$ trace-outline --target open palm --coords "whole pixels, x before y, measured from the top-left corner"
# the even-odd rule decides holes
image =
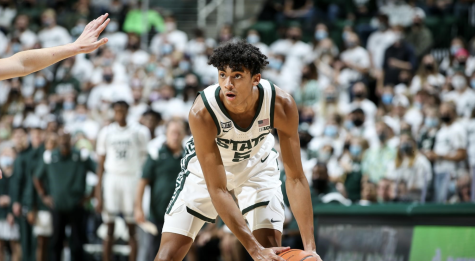
[[[79,47],[80,53],[88,53],[93,51],[99,47],[107,43],[108,39],[104,38],[98,41],[99,34],[100,35],[108,24],[111,19],[107,19],[108,15],[107,13],[103,15],[88,23],[84,30],[77,40],[73,43]]]

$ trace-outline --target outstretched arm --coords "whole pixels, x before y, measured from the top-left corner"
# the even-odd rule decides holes
[[[316,247],[314,237],[313,212],[309,185],[303,171],[300,153],[300,145],[298,133],[298,112],[296,104],[292,97],[278,88],[276,88],[276,99],[274,116],[275,122],[275,127],[278,132],[281,150],[286,176],[286,187],[291,209],[297,221],[304,246],[304,250],[308,252],[312,252],[314,256],[321,260],[316,253]]]
[[[284,259],[276,255],[276,254],[288,248],[275,248],[265,249],[252,234],[243,217],[232,196],[227,189],[227,179],[220,153],[215,140],[217,134],[217,130],[213,121],[209,113],[206,109],[201,98],[202,97],[198,97],[189,114],[189,121],[191,130],[194,138],[196,154],[200,163],[212,202],[219,215],[225,223],[236,236],[250,254],[254,260],[269,260],[284,261]]]
[[[97,39],[109,22],[109,19],[105,20],[109,14],[105,14],[90,22],[85,28],[83,32],[77,40],[73,43],[55,47],[31,50],[20,52],[10,57],[4,59],[0,59],[0,80],[3,80],[16,77],[21,77],[40,70],[62,60],[81,53],[88,53],[107,43],[108,39],[104,38],[100,40]]]

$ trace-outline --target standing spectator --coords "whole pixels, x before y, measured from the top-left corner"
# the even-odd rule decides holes
[[[367,50],[360,45],[359,38],[355,33],[347,31],[344,39],[346,50],[341,53],[340,57],[341,63],[335,66],[335,70],[339,71],[338,78],[338,82],[342,85],[349,88],[351,84],[357,81],[362,80],[369,70],[371,63],[369,54]]]
[[[44,48],[57,46],[64,45],[70,43],[72,39],[69,33],[65,28],[60,26],[56,24],[56,12],[52,9],[48,9],[42,13],[42,17],[41,17],[44,28],[39,32],[38,37],[42,47]]]
[[[9,244],[11,251],[11,261],[20,261],[22,258],[22,250],[19,242],[20,236],[20,231],[19,226],[10,210],[11,198],[9,195],[9,190],[11,190],[11,183],[13,176],[13,165],[16,154],[13,147],[4,147],[0,154],[0,171],[3,172],[3,176],[0,182],[0,259],[2,261]]]
[[[425,156],[417,150],[416,143],[409,135],[402,135],[400,139],[401,139],[396,156],[395,161],[391,162],[388,167],[386,177],[398,184],[402,182],[407,186],[409,200],[416,201],[421,200],[421,195],[424,195],[423,191],[427,189],[428,185],[431,184],[432,174],[431,164]]]
[[[131,3],[131,9],[127,12],[123,26],[124,32],[128,33],[132,33],[141,34],[144,32],[149,32],[152,30],[154,30],[161,33],[165,31],[165,25],[162,17],[156,10],[150,9],[144,14],[138,4],[139,3],[135,1]],[[146,20],[144,22],[144,15]],[[146,28],[145,26],[149,26]],[[146,22],[146,24],[143,23]]]
[[[169,53],[169,51],[164,49],[167,48],[184,54],[188,38],[186,33],[177,29],[176,18],[170,15],[165,18],[165,32],[155,35],[152,39],[150,45],[150,49],[154,54],[159,55],[165,55]]]
[[[312,177],[311,190],[310,188],[312,203],[314,205],[323,203],[322,198],[327,194],[337,191],[335,184],[331,182],[328,174],[327,167],[325,163],[317,163],[312,170]]]
[[[475,91],[471,88],[470,88],[468,84],[465,76],[462,71],[457,71],[451,78],[451,84],[454,90],[444,95],[444,101],[451,101],[456,105],[457,113],[459,117],[467,119],[471,116],[472,112],[475,107]]]
[[[23,50],[31,49],[37,43],[38,39],[36,34],[29,29],[29,17],[25,15],[20,15],[16,17],[14,29],[12,36],[13,37],[18,37],[19,40],[23,48]]]
[[[374,122],[377,110],[377,108],[375,104],[367,98],[368,93],[366,85],[362,82],[358,82],[354,84],[352,89],[353,93],[354,99],[352,103],[350,103],[350,110],[354,110],[355,109],[360,108],[364,111],[365,117],[365,119],[369,122]]]
[[[115,226],[115,217],[121,212],[126,222],[129,232],[129,245],[131,249],[129,257],[129,261],[135,261],[137,253],[137,245],[135,235],[134,212],[134,199],[140,171],[146,154],[147,144],[150,139],[150,134],[147,128],[139,124],[135,124],[127,123],[126,119],[128,112],[129,104],[122,100],[117,100],[113,104],[115,122],[103,128],[100,132],[97,141],[98,167],[96,172],[98,176],[98,183],[96,187],[95,195],[98,202],[96,209],[98,212],[102,212],[103,221],[107,224],[107,237],[103,243],[104,247],[103,258],[104,261],[110,261],[112,257],[112,247],[114,242],[113,238]]]
[[[161,239],[161,233],[163,226],[166,209],[174,191],[174,187],[176,179],[181,169],[180,162],[183,156],[183,148],[182,143],[186,133],[186,127],[184,121],[180,119],[172,119],[167,123],[166,132],[166,141],[159,149],[155,148],[150,152],[147,159],[143,167],[142,177],[138,186],[135,205],[135,219],[137,223],[143,223],[146,219],[142,206],[142,199],[146,185],[151,185],[150,219],[157,227],[159,234],[150,238],[151,248],[147,260],[153,260],[158,251]]]
[[[366,179],[372,182],[377,183],[386,175],[388,166],[395,158],[396,154],[396,150],[392,147],[388,146],[388,141],[390,137],[390,129],[386,124],[382,122],[378,122],[376,129],[377,136],[380,142],[380,146],[371,146],[369,150],[363,155],[362,162],[362,171]]]
[[[429,53],[431,48],[433,44],[433,37],[431,31],[424,25],[425,13],[421,9],[417,9],[413,19],[413,23],[409,32],[406,36],[405,40],[414,47],[415,54],[419,60],[425,55]]]
[[[53,223],[53,227],[52,246],[53,252],[51,260],[56,261],[60,261],[65,239],[65,229],[67,225],[71,225],[71,245],[70,243],[71,254],[75,260],[86,260],[83,246],[86,242],[84,225],[85,211],[82,205],[85,201],[86,197],[86,175],[88,171],[95,171],[95,164],[91,159],[87,150],[83,150],[79,151],[71,147],[71,135],[63,130],[58,131],[58,148],[51,151],[46,151],[43,157],[43,161],[36,171],[34,182],[35,187],[40,197],[45,205],[52,209]],[[50,196],[46,194],[42,181],[46,177],[50,192]]]
[[[119,22],[115,19],[112,18],[109,23],[107,27],[105,29],[105,33],[103,37],[110,39],[107,45],[111,50],[113,52],[117,55],[118,54],[122,51],[124,51],[127,45],[128,41],[128,39],[127,34],[120,30],[119,26]]]
[[[436,135],[434,149],[425,153],[427,158],[434,163],[435,192],[436,202],[442,203],[449,199],[449,196],[456,192],[450,189],[455,184],[457,176],[458,178],[462,171],[461,164],[466,159],[467,155],[466,149],[467,143],[466,131],[463,125],[457,121],[456,106],[450,102],[445,102],[440,107],[440,119],[442,124]]]
[[[445,78],[439,71],[437,63],[434,57],[430,54],[426,54],[423,58],[416,75],[412,79],[410,87],[410,92],[413,96],[420,90],[424,90],[430,93],[438,93],[442,88],[445,82]]]
[[[403,28],[400,26],[396,26],[392,29],[396,35],[396,40],[393,45],[386,49],[384,56],[383,66],[384,74],[384,84],[390,83],[395,85],[402,82],[401,72],[415,70],[417,61],[414,51],[412,46],[407,43],[403,38]]]
[[[437,133],[440,125],[439,114],[437,107],[429,107],[425,109],[425,116],[423,124],[418,132],[418,148],[421,152],[425,154],[425,153],[433,150]]]
[[[367,46],[368,51],[371,56],[372,68],[376,69],[381,70],[383,65],[384,57],[385,50],[390,46],[396,41],[396,34],[392,30],[389,25],[389,17],[385,14],[378,14],[378,30],[374,32],[369,36]]]

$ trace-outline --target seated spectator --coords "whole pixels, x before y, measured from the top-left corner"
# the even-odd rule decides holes
[[[314,16],[315,11],[314,9],[314,5],[313,1],[309,0],[285,0],[283,7],[283,13],[281,17],[279,17],[280,23],[286,20],[290,20],[295,19],[302,20],[305,24],[307,28],[312,23]]]
[[[388,179],[384,178],[381,178],[377,183],[377,202],[380,203],[385,203],[390,202],[394,199],[392,189],[394,189],[392,181]]]
[[[14,30],[11,36],[12,37],[18,37],[19,40],[22,46],[22,50],[27,50],[33,48],[34,45],[38,42],[38,38],[36,34],[29,29],[29,17],[25,15],[19,15],[15,20]]]
[[[149,60],[150,54],[144,50],[141,49],[141,44],[139,35],[132,33],[128,33],[128,39],[127,46],[125,51],[120,53],[117,57],[117,61],[125,65],[130,67],[130,71],[134,71],[135,69],[145,65]]]
[[[400,76],[402,71],[410,71],[415,70],[417,64],[417,60],[413,49],[411,45],[406,42],[403,38],[403,28],[400,26],[395,26],[393,29],[396,35],[396,40],[391,46],[387,48],[384,54],[383,68],[384,72],[384,84],[392,84],[396,85],[403,81]]]
[[[39,32],[38,37],[41,44],[41,47],[45,48],[68,44],[72,41],[72,39],[68,31],[63,27],[56,24],[56,12],[52,9],[48,9],[42,13],[42,17],[41,17],[44,28]]]
[[[334,183],[330,181],[326,164],[322,163],[317,163],[312,170],[312,182],[310,191],[311,191],[312,204],[319,204],[323,203],[322,198],[329,193],[336,192],[336,187]]]
[[[371,63],[369,54],[367,50],[360,45],[359,38],[356,33],[350,32],[346,32],[344,39],[346,50],[340,54],[340,58],[341,62],[335,64],[335,69],[337,72],[337,80],[339,84],[346,88],[350,87],[352,83],[362,80],[364,76],[368,73]]]
[[[388,165],[386,177],[394,182],[398,185],[402,182],[406,187],[407,193],[403,196],[413,201],[417,201],[421,200],[421,196],[431,182],[432,176],[432,172],[431,165],[428,159],[421,153],[417,149],[415,140],[408,134],[401,135],[401,139],[396,156],[395,160]],[[395,195],[399,197],[404,195]]]
[[[259,48],[260,52],[267,56],[269,52],[269,48],[266,44],[261,42],[260,36],[258,31],[252,29],[247,32],[247,37],[246,39],[248,43],[252,44],[258,48]]]
[[[377,183],[386,175],[389,164],[395,159],[396,153],[395,148],[388,145],[388,141],[392,132],[388,126],[384,122],[379,122],[376,127],[376,133],[378,138],[380,142],[380,146],[370,146],[370,150],[369,148],[363,156],[362,161],[362,171],[364,176],[366,176],[365,179],[375,183]]]
[[[439,72],[437,63],[432,55],[428,54],[423,57],[417,73],[413,78],[411,82],[410,88],[410,92],[413,96],[420,90],[425,90],[430,93],[438,93],[441,89],[445,82],[445,77],[441,74]]]
[[[155,55],[162,56],[170,52],[165,48],[168,48],[181,53],[184,53],[187,44],[188,38],[184,32],[177,29],[176,18],[172,15],[168,15],[170,16],[165,17],[165,30],[163,33],[157,34],[153,37],[150,45],[150,49]]]
[[[313,59],[320,57],[324,52],[329,53],[334,57],[336,57],[339,53],[338,47],[334,44],[329,35],[329,33],[327,25],[323,23],[318,23],[315,28],[314,34],[313,47]]]
[[[337,156],[334,154],[334,150],[333,146],[329,143],[326,144],[323,144],[318,151],[317,156],[317,163],[322,163],[323,165],[324,163],[327,168],[327,172],[329,176],[330,181],[335,182],[340,179],[343,174],[343,170],[339,165]]]
[[[464,173],[461,163],[466,159],[467,155],[466,149],[467,147],[467,140],[466,131],[463,125],[459,122],[457,122],[456,105],[450,102],[445,102],[440,107],[440,119],[442,124],[436,135],[435,142],[433,150],[425,152],[425,156],[434,163],[435,197],[436,202],[442,203],[448,200],[448,198],[456,192],[450,189],[452,184],[455,184],[457,178]]]
[[[360,137],[366,139],[369,143],[371,147],[378,147],[379,143],[378,136],[373,122],[366,121],[366,117],[364,112],[361,108],[357,108],[352,111],[349,117],[351,117],[345,123],[345,127],[348,131],[353,137]]]
[[[5,32],[9,30],[12,24],[12,22],[15,17],[17,13],[17,9],[13,0],[2,0],[0,3],[0,31],[4,31]]]
[[[473,187],[472,183],[472,179],[470,175],[466,175],[459,177],[456,184],[456,194],[450,199],[450,203],[455,203],[470,202],[474,201],[471,199],[473,198],[472,193],[473,193],[472,189]]]
[[[361,198],[358,204],[363,206],[367,206],[377,202],[377,185],[371,182],[365,182],[362,184],[361,197]]]
[[[462,71],[456,71],[451,78],[451,84],[454,89],[442,97],[444,101],[452,101],[455,105],[456,103],[457,113],[459,117],[467,119],[471,116],[472,112],[475,107],[475,91],[471,88],[470,88],[466,78]]]
[[[194,38],[189,40],[187,44],[185,53],[194,59],[197,55],[198,56],[202,55],[206,53],[207,48],[211,47],[211,48],[215,46],[216,45],[216,41],[214,39],[210,38],[206,38],[202,29],[198,28],[194,30]]]
[[[102,49],[102,52],[100,56],[95,58],[94,63],[95,67],[90,80],[92,85],[96,85],[101,84],[104,80],[103,75],[103,71],[106,67],[110,67],[112,69],[114,77],[113,78],[113,82],[119,84],[128,82],[127,68],[121,63],[116,59],[116,55],[108,48],[104,48],[106,49]]]
[[[362,184],[363,186],[362,178],[362,174],[361,161],[362,157],[368,148],[368,144],[367,141],[361,138],[353,138],[348,142],[349,148],[341,158],[339,162],[344,171],[343,182],[347,194],[347,198],[354,202],[358,202],[362,196]]]
[[[413,19],[413,23],[409,32],[406,36],[405,40],[414,47],[414,51],[417,58],[419,60],[425,55],[429,53],[434,41],[433,42],[432,32],[424,25],[425,13],[421,9],[417,9],[414,15]]]
[[[315,105],[319,101],[320,95],[320,88],[318,84],[318,78],[317,69],[314,63],[311,63],[304,66],[302,70],[302,78],[301,82],[300,87],[295,90],[293,96],[298,108],[307,107],[311,107]]]
[[[340,96],[337,88],[332,85],[328,85],[323,91],[321,97],[320,102],[315,105],[318,116],[324,120],[333,115],[338,114],[343,115],[347,113],[349,109],[349,105],[344,102],[340,101]]]
[[[132,93],[130,88],[128,85],[114,81],[115,75],[113,68],[109,67],[104,67],[102,70],[102,84],[98,85],[92,89],[88,99],[87,104],[88,109],[99,110],[97,109],[105,110],[109,108],[109,105],[101,101],[103,100],[111,100],[113,95],[121,95],[127,102],[132,102]]]
[[[109,40],[107,45],[109,49],[117,55],[118,54],[122,51],[124,51],[128,43],[128,38],[127,34],[122,31],[121,32],[119,27],[119,23],[120,22],[115,19],[111,19],[108,25],[105,29],[105,33],[104,33],[103,37],[105,37]]]
[[[318,151],[326,144],[331,144],[334,150],[334,155],[339,158],[343,149],[344,142],[346,135],[346,131],[341,127],[342,123],[342,117],[338,114],[333,114],[325,118],[328,120],[322,124],[324,124],[323,129],[319,126],[311,127],[309,131],[314,137],[311,141],[308,146],[309,150],[314,151]],[[320,125],[318,122],[316,125]],[[315,153],[311,153],[312,155]]]
[[[435,142],[435,138],[437,133],[440,126],[439,113],[437,107],[429,107],[425,109],[425,116],[424,121],[418,132],[417,141],[418,139],[418,149],[423,153],[433,150]]]

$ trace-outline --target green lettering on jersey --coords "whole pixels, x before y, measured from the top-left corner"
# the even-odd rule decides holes
[[[231,141],[229,142],[233,145],[232,149],[233,151],[237,151],[237,147],[240,142],[240,141],[229,140]]]
[[[250,158],[250,156],[251,150],[248,151],[243,153],[237,152],[235,152],[234,157],[232,161],[235,162],[239,162],[246,159]]]
[[[252,142],[254,142],[254,147],[256,147],[260,141],[261,141],[270,133],[264,133],[262,134],[256,138],[252,139]]]
[[[239,151],[249,150],[252,149],[252,145],[251,140],[246,141],[240,142],[244,144],[241,145],[241,147]]]
[[[228,144],[231,142],[227,139],[217,138],[217,145],[225,149],[227,149],[230,147],[226,144]]]

